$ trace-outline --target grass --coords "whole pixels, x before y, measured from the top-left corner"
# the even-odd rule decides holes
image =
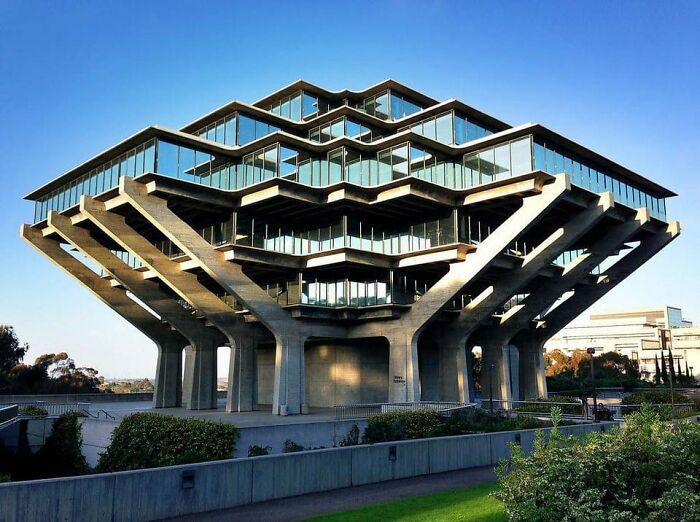
[[[454,521],[495,522],[508,521],[501,502],[488,495],[498,487],[498,483],[490,483],[481,485],[429,494],[383,503],[375,504],[309,519],[318,522],[361,522],[378,520],[385,521],[423,521],[427,520],[431,522]]]

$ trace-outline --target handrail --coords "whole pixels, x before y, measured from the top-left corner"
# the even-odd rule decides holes
[[[474,404],[459,402],[420,401],[416,402],[388,403],[365,403],[341,405],[334,406],[335,412],[335,416],[337,420],[366,418],[373,415],[396,411],[413,411],[427,409],[441,412],[450,409],[474,406]]]

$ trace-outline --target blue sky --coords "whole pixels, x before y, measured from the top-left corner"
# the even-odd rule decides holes
[[[156,123],[176,128],[233,99],[250,102],[300,77],[326,87],[361,89],[390,76],[438,99],[456,98],[510,123],[539,122],[678,192],[681,196],[669,202],[669,215],[682,222],[682,236],[597,304],[595,310],[667,304],[683,307],[686,317],[699,323],[700,187],[697,155],[700,151],[700,57],[700,2],[595,2],[450,2],[446,1],[298,2],[48,2],[0,0],[0,260],[0,323],[13,324],[21,338],[31,343],[30,359],[49,351],[68,351],[79,365],[94,366],[108,376],[153,376],[156,352],[149,341],[18,238],[19,224],[32,220],[32,204],[21,199],[27,192],[145,126]]]

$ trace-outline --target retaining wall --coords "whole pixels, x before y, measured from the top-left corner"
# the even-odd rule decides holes
[[[527,452],[531,450],[536,430],[519,431],[425,439],[328,449],[286,454],[78,477],[0,484],[0,521],[12,522],[25,520],[122,521],[142,521],[229,508],[261,501],[415,476],[496,464],[500,459],[509,457],[508,443],[519,442]],[[562,432],[579,436],[587,432],[610,429],[616,422],[561,427]]]

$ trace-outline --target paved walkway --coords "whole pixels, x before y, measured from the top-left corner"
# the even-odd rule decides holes
[[[377,503],[492,482],[497,480],[492,466],[410,478],[346,488],[263,502],[229,509],[173,518],[168,520],[179,521],[194,520],[211,522],[218,521],[264,521],[269,522],[302,520],[310,517]]]

